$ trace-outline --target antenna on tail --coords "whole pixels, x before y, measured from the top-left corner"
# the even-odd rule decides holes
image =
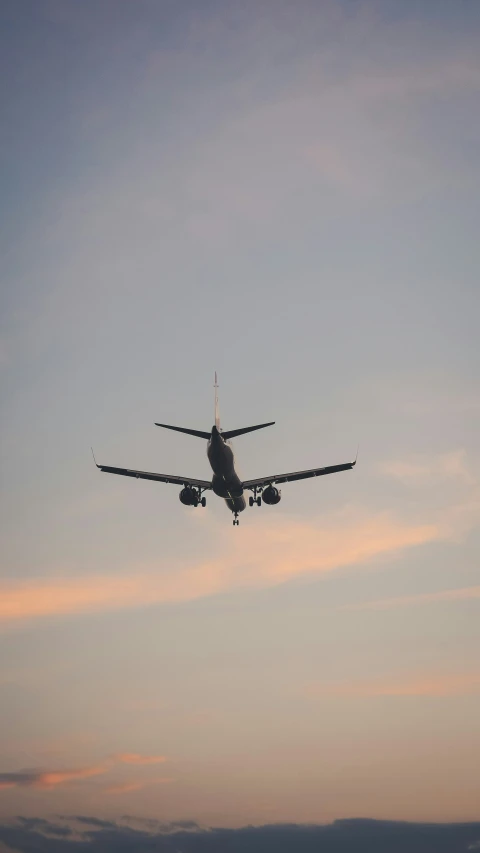
[[[214,386],[215,392],[215,426],[220,430],[220,418],[219,411],[218,392],[218,388],[217,373],[215,370],[215,382]]]

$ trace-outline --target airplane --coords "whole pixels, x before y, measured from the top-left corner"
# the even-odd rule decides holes
[[[182,486],[179,496],[181,503],[187,506],[206,506],[206,498],[203,493],[210,490],[223,499],[233,514],[233,525],[239,525],[238,515],[246,509],[245,490],[252,491],[253,495],[249,496],[249,506],[274,505],[281,501],[281,490],[277,489],[278,484],[335,473],[352,469],[356,464],[356,459],[352,462],[284,474],[277,474],[249,480],[241,480],[235,470],[234,455],[230,442],[232,438],[273,425],[275,421],[238,429],[223,431],[220,425],[217,376],[215,372],[215,422],[210,432],[174,426],[155,422],[156,426],[198,437],[207,441],[207,454],[213,473],[212,481],[187,477],[153,473],[130,469],[99,465],[94,457],[95,464],[101,471],[135,478],[174,484]]]

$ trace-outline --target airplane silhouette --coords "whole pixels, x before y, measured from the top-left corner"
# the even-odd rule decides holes
[[[247,507],[244,495],[245,490],[253,491],[253,495],[249,497],[249,506],[261,506],[262,502],[268,505],[278,504],[281,499],[281,492],[276,486],[283,483],[330,474],[352,469],[357,461],[284,474],[277,474],[250,480],[241,480],[235,471],[233,451],[229,439],[275,424],[271,422],[233,430],[223,431],[220,425],[217,376],[215,372],[215,422],[210,432],[202,431],[158,423],[154,425],[201,438],[207,440],[207,454],[213,473],[212,481],[186,477],[146,472],[97,464],[94,456],[95,463],[101,471],[125,476],[174,484],[182,486],[179,496],[181,503],[188,506],[206,506],[206,499],[203,493],[210,490],[223,499],[234,516],[232,524],[239,525],[238,515]]]

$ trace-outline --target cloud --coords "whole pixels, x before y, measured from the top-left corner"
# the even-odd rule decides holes
[[[123,99],[117,115],[118,94],[115,89],[76,120],[88,126],[93,120],[97,150],[108,145],[109,163],[100,187],[85,188],[82,231],[105,235],[112,223],[116,244],[125,198],[132,213],[127,226],[144,239],[150,233],[157,244],[159,221],[166,233],[187,233],[195,239],[216,248],[226,239],[236,239],[243,228],[277,226],[285,210],[289,222],[293,204],[299,217],[318,215],[320,198],[329,206],[334,195],[351,200],[381,198],[391,205],[406,194],[416,196],[440,185],[476,179],[476,163],[464,153],[471,148],[473,106],[466,122],[446,120],[443,135],[428,113],[439,101],[445,105],[444,114],[458,116],[458,98],[476,96],[480,85],[480,69],[473,32],[469,40],[452,33],[447,43],[435,43],[430,29],[408,19],[392,27],[363,3],[357,3],[358,13],[347,13],[339,3],[304,4],[301,13],[278,9],[278,0],[267,15],[265,3],[241,12],[227,3],[222,14],[184,12],[183,37],[176,46],[145,46],[145,76],[130,92],[132,101],[145,106],[140,112],[144,131],[140,145],[135,121],[126,126]],[[162,161],[164,131],[151,104],[157,101],[167,80],[178,123],[178,160]],[[131,135],[128,176],[126,180],[123,156],[118,164],[117,141]],[[188,79],[187,93],[195,94],[195,109],[192,114],[180,81]],[[109,132],[98,133],[98,123],[106,113]],[[71,196],[70,205],[78,212],[80,189]],[[209,122],[195,120],[195,134],[190,118],[205,113]],[[58,218],[76,230],[67,211]],[[190,142],[183,138],[183,125],[190,129]],[[222,74],[218,74],[219,49],[222,57]]]
[[[72,828],[65,823],[53,823],[47,819],[36,817],[20,817],[16,820],[26,828],[38,830],[44,834],[56,837],[67,837],[72,835]]]
[[[164,756],[146,756],[134,753],[122,753],[114,756],[114,760],[121,763],[137,765],[153,765],[163,763],[168,759]]]
[[[167,758],[163,756],[144,756],[134,753],[121,753],[106,759],[102,764],[80,768],[55,770],[30,770],[14,772],[0,773],[0,789],[31,787],[46,790],[51,790],[68,785],[73,782],[89,779],[109,773],[117,764],[127,764],[139,766],[151,766],[166,762]],[[128,782],[106,790],[120,792],[126,784],[131,784],[146,787],[144,782]],[[163,778],[154,780],[149,780],[148,784],[170,781],[170,779]]]
[[[24,771],[9,773],[0,773],[0,789],[4,788],[19,787],[31,787],[49,790],[69,783],[75,781],[87,779],[104,774],[108,771],[108,766],[104,765],[89,767],[57,771]]]
[[[463,448],[444,454],[433,456],[421,456],[413,457],[408,460],[400,460],[387,462],[382,465],[380,470],[385,474],[398,480],[408,486],[423,486],[436,485],[441,482],[454,481],[466,485],[475,485],[477,481],[467,460],[466,452]]]
[[[105,794],[123,794],[142,790],[153,785],[163,784],[167,784],[173,781],[171,777],[161,777],[159,778],[149,779],[145,781],[130,781],[117,785],[111,786],[105,789]]]
[[[301,576],[330,572],[342,567],[362,565],[378,557],[397,554],[403,550],[444,538],[451,534],[436,523],[410,523],[399,520],[387,512],[369,513],[351,508],[311,522],[292,521],[276,514],[275,521],[261,520],[235,532],[238,538],[232,542],[231,533],[214,528],[221,556],[189,565],[171,565],[155,573],[140,566],[133,567],[129,574],[45,578],[40,580],[4,581],[0,586],[0,624],[51,616],[99,612],[158,604],[180,603],[238,589],[259,589],[277,585]],[[216,524],[212,519],[205,518],[203,523]]]
[[[35,787],[52,788],[57,787],[73,781],[88,779],[106,773],[108,768],[104,766],[96,766],[79,769],[63,771],[52,771],[41,774],[39,781]]]
[[[263,853],[272,853],[282,850],[294,850],[298,853],[321,849],[323,853],[349,853],[353,850],[383,853],[387,850],[406,851],[414,850],[418,853],[429,853],[433,850],[440,850],[444,853],[458,853],[462,850],[477,849],[480,823],[414,823],[357,819],[339,820],[327,825],[284,824],[240,827],[235,829],[203,827],[189,821],[167,824],[156,821],[126,819],[117,822],[78,817],[26,823],[21,821],[0,825],[0,840],[24,853],[34,850],[38,853],[74,853],[81,846],[82,851],[94,853],[109,850],[121,850],[127,853],[140,853],[154,850],[160,853],[169,853],[173,849],[191,853],[199,853],[208,849],[209,853],[219,853],[232,849],[241,853],[253,850]],[[75,830],[64,837],[59,832],[65,824]]]
[[[422,106],[434,110],[441,98],[446,115],[458,96],[477,97],[480,86],[480,64],[473,49],[467,57],[464,44],[450,52],[427,56],[421,48],[415,58],[410,51],[405,59],[387,60],[383,50],[378,55],[374,38],[368,50],[350,52],[341,75],[333,75],[328,63],[328,46],[322,45],[313,57],[304,54],[295,61],[287,82],[279,86],[275,97],[240,100],[235,111],[216,126],[214,135],[200,143],[186,168],[187,184],[183,191],[189,201],[187,220],[192,235],[216,245],[234,225],[268,226],[281,220],[282,211],[298,204],[299,188],[303,188],[302,197],[307,208],[322,191],[330,203],[337,198],[361,204],[419,196],[447,183],[460,184],[475,178],[475,167],[464,157],[453,156],[447,135],[442,145],[434,138]],[[355,38],[351,21],[343,21],[342,45]],[[400,28],[395,38],[396,48],[404,36],[410,48],[412,32],[402,34]],[[386,32],[378,33],[377,40],[385,43]],[[457,134],[461,141],[464,132],[459,127]],[[452,170],[446,173],[447,162]]]
[[[383,599],[355,604],[345,605],[338,609],[351,611],[364,610],[387,610],[404,607],[421,605],[439,602],[462,601],[469,600],[480,599],[480,586],[475,586],[465,588],[453,589],[407,596],[400,596],[396,598]]]
[[[475,673],[438,675],[424,674],[405,681],[379,681],[370,681],[311,685],[306,689],[309,696],[328,696],[345,698],[392,697],[448,697],[472,695],[480,693],[480,673]]]

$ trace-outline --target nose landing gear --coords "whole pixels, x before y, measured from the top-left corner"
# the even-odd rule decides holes
[[[233,524],[234,526],[238,526],[239,524],[238,514],[236,511],[234,515]]]

